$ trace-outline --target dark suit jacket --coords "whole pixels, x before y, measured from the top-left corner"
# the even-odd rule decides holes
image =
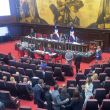
[[[34,86],[34,104],[38,104],[36,105],[40,106],[44,105],[44,100],[43,102],[44,96],[43,91],[41,87],[37,84]]]
[[[82,97],[80,101],[78,101],[74,98],[72,99],[70,104],[65,106],[66,110],[68,110],[68,107],[72,107],[72,110],[82,110],[83,104],[83,99]]]
[[[68,98],[69,98],[69,102],[65,103],[67,104],[62,104],[65,106],[70,104],[71,100],[71,98],[69,94],[68,93],[65,95],[61,95],[60,97],[61,101],[66,100]],[[67,110],[66,108],[61,107],[60,110]],[[70,107],[68,107],[68,110],[69,110],[70,110]]]
[[[79,39],[78,39],[76,40],[74,41],[78,43],[79,43]]]
[[[52,105],[51,101],[52,103],[52,98],[50,93],[48,92],[47,91],[44,95],[44,101],[48,102],[46,103],[48,104],[43,107],[48,110],[52,110]]]
[[[31,31],[30,33],[33,37],[34,35],[34,31]]]
[[[81,55],[77,55],[76,54],[75,59],[74,65],[80,65],[81,59]]]

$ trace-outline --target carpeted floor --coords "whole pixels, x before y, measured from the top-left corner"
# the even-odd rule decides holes
[[[9,42],[1,45],[0,46],[0,52],[5,53],[3,54],[7,53],[6,54],[9,52],[11,52],[13,57],[16,57],[18,61],[19,58],[18,53],[19,52],[15,50],[15,42],[11,42],[13,43]],[[31,110],[36,110],[37,109],[37,105],[34,105],[34,101],[32,101],[20,100],[20,106],[29,106],[33,109]],[[94,64],[95,60],[92,61],[92,62],[88,64],[84,63],[81,63],[81,68],[84,73],[85,68],[89,68],[88,65],[90,65]],[[103,60],[107,61],[107,60],[110,56],[110,54],[108,53],[102,53],[102,56]],[[70,79],[74,79],[75,74],[73,77],[66,77],[66,78],[65,82],[58,81],[59,86],[60,86],[65,83],[67,83],[67,80]],[[62,61],[63,65],[65,63],[65,59],[63,59]],[[74,73],[77,73],[75,71],[77,70],[74,68],[73,71],[74,69]],[[53,86],[51,86],[51,90],[53,90]],[[72,65],[74,65],[74,61],[73,60]],[[12,110],[10,109],[5,109],[8,110]],[[17,40],[16,42],[18,42]]]

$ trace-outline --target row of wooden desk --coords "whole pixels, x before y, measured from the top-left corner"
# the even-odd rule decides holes
[[[62,50],[67,51],[65,50],[77,51],[84,52],[88,52],[89,50],[89,44],[78,44],[74,43],[76,44],[68,43],[60,42],[56,41],[58,42],[52,41],[51,40],[49,41],[46,39],[41,40],[41,39],[27,38],[23,37],[22,39],[21,37],[21,42],[26,42],[37,45],[37,46],[41,47],[50,48]]]

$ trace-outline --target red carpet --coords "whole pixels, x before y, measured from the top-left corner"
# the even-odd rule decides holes
[[[18,61],[18,58],[19,60],[18,53],[15,49],[15,42],[11,42],[13,43],[10,42],[8,43],[7,43],[0,45],[0,52],[5,53],[3,54],[7,53],[6,54],[9,52],[11,52],[13,57],[16,57]],[[34,105],[34,101],[32,101],[20,100],[20,106],[28,106],[32,107],[32,110],[36,110],[37,109],[37,105]],[[95,60],[93,61],[89,64],[83,63],[81,63],[81,68],[84,73],[85,68],[89,68],[88,65],[90,65],[94,64]],[[108,53],[102,53],[102,56],[103,60],[107,61],[108,58],[109,60],[110,54]],[[60,86],[65,83],[67,83],[67,79],[74,79],[74,75],[73,77],[66,77],[66,81],[64,82],[58,81],[59,86]],[[63,59],[62,61],[63,65],[65,63],[65,59]],[[53,90],[53,88],[51,85],[51,90]],[[76,73],[75,70],[76,71],[74,67],[74,72],[75,73]],[[74,61],[73,61],[72,65],[74,65]],[[8,110],[12,110],[10,109],[5,109]],[[17,40],[16,42],[18,42]]]

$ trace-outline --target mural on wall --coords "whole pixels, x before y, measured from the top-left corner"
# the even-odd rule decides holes
[[[110,28],[110,7],[110,0],[19,0],[20,7],[20,13],[21,19],[20,17],[20,22],[32,23],[45,24],[54,25],[54,22],[57,21],[57,24],[63,26],[70,26],[70,23],[73,22],[74,22],[74,27],[87,28],[96,28],[103,29]]]

